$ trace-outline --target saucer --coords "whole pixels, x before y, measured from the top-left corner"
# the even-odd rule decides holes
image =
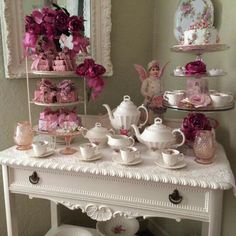
[[[142,160],[139,156],[139,158],[135,158],[133,161],[129,162],[128,163],[123,161],[120,156],[120,155],[118,156],[113,156],[112,160],[117,163],[122,165],[129,166],[136,165],[142,162]]]
[[[34,153],[33,156],[35,158],[42,158],[50,156],[53,154],[54,154],[55,150],[53,149],[51,149],[49,150],[43,154],[38,156],[37,157]]]
[[[101,153],[96,153],[98,154],[94,154],[92,157],[88,158],[84,158],[80,155],[82,154],[79,154],[78,159],[78,160],[88,162],[90,162],[101,159],[102,157]]]
[[[155,162],[156,165],[162,168],[169,169],[180,169],[186,166],[187,165],[185,161],[179,161],[176,165],[172,166],[168,166],[164,163],[162,158],[158,158]]]

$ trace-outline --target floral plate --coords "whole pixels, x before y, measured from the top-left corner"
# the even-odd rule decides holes
[[[125,236],[134,236],[137,231],[139,230],[139,222],[135,218],[129,219],[124,217],[118,216],[114,218],[111,218],[113,219],[107,221],[103,221],[97,222],[96,226],[97,232],[98,230],[99,235],[104,236],[118,236],[116,235]]]
[[[214,9],[211,0],[181,0],[177,8],[177,10],[175,14],[174,27],[174,33],[175,37],[179,43],[183,42],[184,36],[184,31],[188,30],[191,25],[203,19],[204,20],[211,26],[213,25],[214,19]]]

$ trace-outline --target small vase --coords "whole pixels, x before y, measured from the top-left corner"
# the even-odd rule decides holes
[[[213,132],[210,130],[199,130],[196,134],[196,136],[193,145],[193,150],[195,154],[196,158],[195,161],[202,164],[209,164],[213,162],[213,158],[215,154],[216,146],[216,144],[214,132]]]
[[[33,135],[33,131],[31,125],[28,121],[24,121],[22,122],[18,122],[16,126],[14,136],[14,140],[17,146],[17,149],[20,150],[24,150],[31,149],[32,147]]]

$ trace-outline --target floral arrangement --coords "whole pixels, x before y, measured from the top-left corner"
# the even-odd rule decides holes
[[[65,42],[66,38],[71,35],[72,39],[73,48],[72,49],[73,53],[86,52],[87,54],[87,47],[89,44],[89,39],[83,36],[84,30],[84,20],[82,16],[70,16],[69,12],[64,8],[59,7],[56,3],[52,5],[56,8],[53,9],[45,7],[41,10],[34,10],[31,15],[27,15],[25,18],[25,33],[23,42],[25,48],[26,54],[34,54],[45,53],[50,51],[54,53],[62,51],[60,41]]]
[[[189,113],[187,117],[185,117],[182,123],[181,130],[185,135],[186,140],[191,142],[194,141],[196,134],[198,130],[211,130],[217,126],[218,124],[216,120],[211,120],[212,119],[207,118],[203,113]],[[213,123],[212,121],[213,121],[215,122]]]
[[[94,60],[89,58],[90,59],[86,58],[83,63],[82,63],[77,67],[76,72],[79,76],[84,77],[85,77],[87,83],[88,91],[88,101],[90,97],[91,96],[94,101],[102,91],[104,87],[105,84],[103,79],[101,77],[106,71],[106,70],[102,65],[98,64],[96,64]]]
[[[200,60],[195,60],[197,61],[190,62],[186,64],[185,69],[185,74],[193,75],[194,74],[202,74],[206,73],[206,65]]]

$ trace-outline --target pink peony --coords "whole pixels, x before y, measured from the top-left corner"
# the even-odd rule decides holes
[[[34,49],[36,45],[37,41],[37,36],[34,34],[33,34],[26,32],[24,38],[23,43],[25,48],[30,48]]]
[[[62,10],[58,10],[57,12],[56,10],[55,21],[55,25],[58,31],[62,32],[67,31],[68,27],[68,20],[69,18],[67,14]]]
[[[197,131],[200,130],[210,130],[215,127],[205,115],[201,113],[189,113],[187,117],[184,118],[181,129],[182,131],[185,135],[186,140],[190,141],[194,141],[196,134]]]
[[[83,17],[79,16],[81,17],[75,16],[73,16],[69,18],[69,30],[73,33],[77,32],[84,31],[84,21]]]
[[[42,9],[42,12],[43,16],[42,21],[45,23],[54,24],[55,18],[55,10],[54,10],[46,7]]]
[[[186,72],[184,73],[191,75],[198,74],[202,74],[206,73],[206,65],[200,60],[195,60],[197,61],[190,62],[187,64],[186,64],[185,68]]]
[[[34,10],[31,15],[32,15],[32,16],[34,20],[37,24],[41,24],[43,21],[43,16],[42,12],[38,10]]]

